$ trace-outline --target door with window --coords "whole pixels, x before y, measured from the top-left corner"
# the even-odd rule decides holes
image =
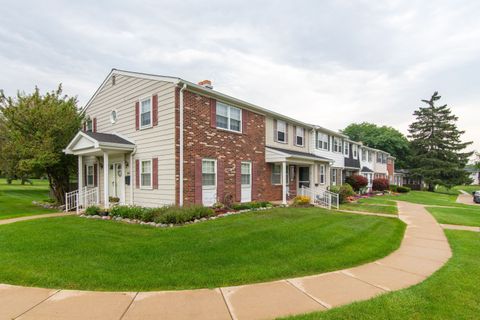
[[[299,175],[298,177],[299,181],[298,182],[299,188],[306,187],[306,188],[310,187],[310,172],[309,167],[299,167]]]
[[[252,199],[251,195],[252,193],[252,167],[251,162],[242,162],[241,165],[241,202],[250,202]]]
[[[121,198],[122,167],[121,163],[114,163],[110,165],[109,176],[110,183],[109,192],[109,196]]]
[[[217,175],[216,160],[208,159],[203,159],[202,162],[202,202],[204,206],[211,206],[216,203],[217,193]]]

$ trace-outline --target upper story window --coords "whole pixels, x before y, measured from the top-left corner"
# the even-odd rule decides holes
[[[329,148],[329,139],[328,135],[323,133],[317,132],[317,138],[316,145],[317,149],[321,149],[328,150]]]
[[[148,128],[152,126],[152,104],[151,97],[145,99],[140,101],[140,127],[143,128]]]
[[[341,139],[336,137],[334,137],[333,140],[333,151],[336,152],[340,153],[342,152]]]
[[[304,146],[304,128],[298,127],[296,127],[296,145],[299,146]]]
[[[361,151],[361,159],[362,161],[366,161],[367,157],[366,154],[367,152],[368,151],[362,148]]]
[[[352,147],[353,158],[356,159],[358,159],[358,145],[353,144]]]
[[[387,155],[386,154],[382,154],[382,163],[385,164],[387,160]]]
[[[373,152],[368,150],[367,149],[367,154],[368,162],[372,162],[373,156]]]
[[[241,109],[232,106],[217,102],[216,109],[216,120],[217,128],[220,128],[237,132],[241,132],[241,113],[242,115]]]
[[[287,125],[285,121],[277,120],[277,124],[276,137],[277,141],[280,142],[286,143],[286,139],[287,133],[286,131]]]
[[[377,151],[376,158],[376,162],[381,163],[382,161],[382,154],[378,152]]]
[[[89,132],[93,132],[93,121],[89,118],[88,120],[87,118],[86,125],[86,131]]]
[[[345,141],[344,144],[344,155],[348,157],[349,155],[349,143]]]

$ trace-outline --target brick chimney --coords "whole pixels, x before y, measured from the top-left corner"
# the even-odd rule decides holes
[[[198,85],[202,86],[209,89],[213,89],[212,82],[209,80],[203,80],[199,82],[198,81]]]

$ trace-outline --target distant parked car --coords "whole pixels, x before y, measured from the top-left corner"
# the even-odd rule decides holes
[[[476,203],[480,204],[480,191],[477,191],[473,192],[473,201]]]

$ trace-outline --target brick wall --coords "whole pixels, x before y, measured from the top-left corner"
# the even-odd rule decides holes
[[[252,196],[252,200],[273,200],[279,196],[281,200],[281,191],[277,191],[270,183],[270,173],[271,167],[265,163],[265,116],[248,111],[247,117],[246,133],[235,133],[211,127],[211,98],[199,95],[188,91],[184,91],[184,204],[190,204],[195,203],[195,163],[197,158],[211,158],[223,161],[224,167],[224,195],[231,194],[235,199],[236,191],[236,167],[238,161],[251,161],[253,165],[252,188],[255,192]],[[176,201],[178,204],[179,193],[179,93],[178,87],[176,93],[176,159]]]

